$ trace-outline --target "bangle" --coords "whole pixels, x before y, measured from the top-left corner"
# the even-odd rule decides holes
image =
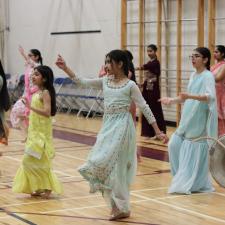
[[[156,133],[156,136],[163,134],[163,132],[161,130],[160,133]]]

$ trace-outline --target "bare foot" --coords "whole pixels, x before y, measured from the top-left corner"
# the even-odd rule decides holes
[[[27,139],[26,137],[24,140],[21,140],[21,143],[25,143]]]
[[[120,211],[115,207],[113,207],[110,214],[112,216],[118,213]]]
[[[40,189],[36,191],[32,193],[31,192],[31,197],[40,197],[45,191],[46,190],[42,190]]]
[[[33,192],[32,194],[31,192],[31,197],[40,197],[41,195],[41,193],[37,192]]]
[[[8,139],[6,138],[2,138],[0,141],[0,143],[5,144],[3,145],[8,145]]]
[[[142,162],[142,158],[141,160],[142,153],[140,149],[138,149],[136,155],[137,155],[137,159],[138,163]]]
[[[51,190],[45,190],[43,194],[40,196],[44,199],[49,199],[51,192]]]
[[[122,219],[130,217],[130,212],[124,213],[126,212],[118,212],[117,214],[111,215],[112,216],[108,219],[111,221],[114,221],[120,219]]]

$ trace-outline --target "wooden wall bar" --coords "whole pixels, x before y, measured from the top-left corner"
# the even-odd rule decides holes
[[[216,21],[215,23],[216,12],[215,10],[216,0],[208,0],[208,28],[209,26],[208,35],[208,46],[212,54],[213,50],[214,52],[215,44],[215,35]],[[214,62],[214,58],[212,56],[211,58],[211,64],[215,63]]]
[[[205,43],[205,31],[204,20],[205,4],[205,0],[197,0],[195,5],[192,7],[197,7],[197,46],[208,46],[212,54],[215,47],[215,40],[216,32],[215,34],[216,20],[216,0],[208,0],[207,4],[208,14],[208,31],[208,43]],[[176,0],[176,20],[177,24],[176,43],[177,48],[176,51],[176,69],[177,73],[176,78],[176,92],[177,96],[181,91],[182,83],[182,17],[182,11],[184,0]],[[139,66],[143,65],[144,61],[145,47],[145,10],[145,0],[135,0],[139,3],[138,16],[138,21],[139,26],[138,31],[138,62]],[[162,54],[162,44],[163,26],[162,20],[163,14],[162,10],[164,9],[164,13],[166,13],[168,9],[164,7],[168,7],[168,1],[166,5],[164,0],[159,0],[154,2],[157,4],[157,38],[158,54],[158,58],[161,62]],[[125,49],[127,45],[127,4],[128,0],[121,0],[121,48]],[[170,35],[167,26],[167,22],[165,21],[165,41],[166,39],[165,48],[168,59],[170,48],[166,45],[169,43],[168,39]],[[181,106],[177,104],[176,113],[176,121],[178,125],[181,114]],[[143,83],[143,74],[140,70],[139,79],[139,83]],[[164,20],[168,19],[166,15]],[[165,68],[168,68],[167,62]],[[212,56],[212,63],[214,61]],[[170,92],[167,90],[168,94]]]
[[[204,45],[204,0],[198,0],[198,19],[197,24],[198,22],[197,31],[198,37],[197,37],[198,39],[197,40],[198,46],[203,47]]]
[[[126,49],[127,41],[127,0],[121,0],[121,49]]]
[[[181,91],[181,79],[182,73],[181,75],[182,63],[181,61],[182,57],[182,21],[182,0],[177,0],[177,68],[176,66],[177,71],[176,90],[178,96]],[[176,120],[178,126],[180,120],[181,114],[181,105],[179,104],[177,104],[177,107]]]
[[[145,25],[144,27],[144,20],[145,20],[144,16],[144,12],[145,0],[139,0],[139,66],[142,66],[144,63],[144,53],[145,55],[144,49],[145,51],[144,44],[144,31],[145,33],[144,29]],[[140,84],[143,83],[143,71],[140,71],[139,78],[139,82]]]
[[[161,51],[162,35],[162,21],[161,23],[162,17],[162,0],[158,0],[157,11],[157,41],[158,53],[157,55],[160,62],[161,60]]]

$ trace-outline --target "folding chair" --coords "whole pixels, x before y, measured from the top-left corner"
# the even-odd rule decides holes
[[[79,107],[79,105],[77,103],[76,99],[76,95],[73,94],[73,93],[76,88],[76,87],[73,81],[69,78],[65,78],[64,82],[63,83],[63,88],[62,86],[63,90],[62,92],[63,99],[62,99],[66,109],[67,109],[66,113],[70,113],[73,109],[77,109],[76,108],[75,106]]]
[[[93,90],[92,88],[88,89],[86,88],[81,89],[83,90],[84,94],[82,95],[77,96],[77,100],[78,100],[81,106],[77,114],[77,117],[79,117],[80,113],[83,112],[89,112],[90,108],[88,101],[90,98],[91,94]]]
[[[13,104],[23,95],[24,91],[24,75],[21,75],[15,85],[14,86],[11,80],[9,80],[7,81],[9,93],[12,104]]]
[[[92,111],[95,113],[93,113],[93,117],[95,116],[97,112],[103,113],[104,109],[103,103],[104,99],[102,95],[103,93],[103,91],[102,90],[98,90],[97,93],[97,95],[96,96],[92,96],[92,98],[94,101],[89,110],[87,115],[86,116],[87,119]]]
[[[60,95],[60,92],[64,82],[65,78],[59,77],[60,78],[56,78],[54,81],[54,85],[56,92],[56,99],[57,111],[61,111],[63,105],[62,104],[62,95]]]

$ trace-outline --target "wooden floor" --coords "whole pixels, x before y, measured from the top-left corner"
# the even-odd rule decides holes
[[[60,196],[53,195],[51,199],[47,200],[43,200],[39,198],[30,198],[28,195],[12,193],[11,187],[13,178],[20,164],[21,159],[23,155],[24,145],[20,142],[24,138],[20,131],[11,128],[9,144],[7,147],[0,145],[0,151],[4,153],[0,160],[0,224],[20,225],[27,224],[52,225],[75,224],[87,225],[94,224],[98,225],[119,223],[108,221],[109,210],[102,198],[99,194],[89,194],[89,190],[88,185],[77,172],[76,168],[84,162],[89,150],[95,141],[96,135],[101,125],[101,119],[90,119],[78,118],[74,115],[57,115],[54,122],[54,142],[56,150],[56,156],[54,162],[54,171],[60,179],[64,187],[64,194]],[[167,225],[206,225],[225,224],[225,189],[222,188],[215,184],[216,191],[212,194],[172,195],[167,194],[167,189],[171,180],[169,169],[167,150],[166,146],[159,142],[146,139],[139,136],[140,128],[138,124],[137,133],[138,141],[137,145],[142,151],[144,156],[141,163],[139,164],[136,178],[131,190],[131,201],[132,213],[129,219],[121,220],[120,224]],[[169,134],[173,129],[169,128]]]

